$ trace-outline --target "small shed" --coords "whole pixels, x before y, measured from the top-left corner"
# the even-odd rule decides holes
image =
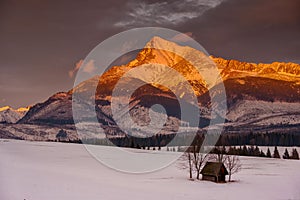
[[[228,172],[226,168],[223,163],[217,162],[207,162],[206,164],[201,171],[202,176],[202,180],[206,180],[216,182],[226,182],[225,176],[228,175]]]

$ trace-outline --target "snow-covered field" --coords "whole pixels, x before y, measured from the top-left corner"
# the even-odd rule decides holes
[[[255,101],[244,100],[239,102],[227,115],[228,120],[238,122],[233,124],[252,124],[259,125],[284,124],[300,124],[300,119],[298,110],[300,109],[300,104],[298,103],[277,102]]]
[[[257,158],[241,157],[243,168],[241,172],[233,176],[236,182],[224,184],[219,184],[203,181],[191,181],[187,180],[187,172],[178,169],[176,163],[164,169],[154,173],[135,175],[117,172],[104,166],[90,156],[83,146],[78,144],[73,144],[0,140],[0,200],[63,200],[67,199],[74,200],[80,200],[85,199],[89,200],[100,199],[106,200],[115,199],[142,199],[146,200],[161,199],[177,199],[184,200],[195,199],[216,200],[220,199],[224,200],[228,199],[232,200],[239,199],[248,200],[252,199],[263,200],[300,200],[300,161],[292,160]]]

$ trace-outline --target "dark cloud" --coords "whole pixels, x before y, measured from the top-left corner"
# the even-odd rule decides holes
[[[73,87],[73,80],[68,73],[73,70],[79,60],[83,59],[97,44],[120,31],[135,27],[154,25],[175,29],[185,33],[189,33],[212,54],[227,58],[231,58],[254,62],[291,61],[300,62],[300,11],[300,0],[235,0],[215,1],[207,0],[163,1],[153,0],[135,1],[131,0],[127,1],[112,0],[108,1],[89,0],[83,1],[63,0],[59,1],[51,0],[40,1],[34,0],[0,0],[0,99],[6,99],[6,102],[0,101],[0,106],[7,104],[17,107],[31,104],[44,100],[57,91],[65,91]]]
[[[228,58],[239,59],[252,62],[295,61],[299,62],[300,42],[300,12],[297,11],[300,7],[300,0],[289,0],[285,1],[279,0],[227,0],[219,6],[206,12],[204,15],[199,18],[191,20],[178,29],[182,31],[192,31],[194,36],[211,54]]]
[[[191,19],[196,18],[200,16],[206,11],[219,5],[223,0],[174,0],[172,1],[167,1],[149,2],[141,1],[129,2],[126,6],[128,10],[125,15],[124,19],[116,23],[115,22],[115,26],[122,27],[151,26],[157,26],[161,25],[165,26],[170,25],[179,25]]]

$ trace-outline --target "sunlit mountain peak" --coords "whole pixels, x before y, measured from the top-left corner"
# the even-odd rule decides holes
[[[0,112],[10,109],[12,108],[8,106],[5,106],[0,108]]]

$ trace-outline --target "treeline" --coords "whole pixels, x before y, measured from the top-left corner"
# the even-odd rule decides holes
[[[230,133],[222,134],[219,139],[217,145],[223,146],[231,146],[248,145],[269,146],[300,146],[300,133],[271,133],[267,132],[263,133],[256,133],[250,132],[248,133]]]
[[[280,154],[276,146],[299,146],[300,143],[291,140],[297,140],[299,136],[297,134],[261,133],[250,133],[248,134],[229,134],[221,135],[216,145],[210,153],[215,154],[236,155],[245,156],[264,157],[273,158],[294,159],[299,159],[299,155],[297,149],[294,147],[290,153],[286,148],[283,155]],[[175,151],[182,152],[187,150],[186,146],[202,146],[205,138],[205,134],[197,134],[195,138],[192,134],[183,134],[176,137],[176,134],[172,134],[166,135],[158,134],[148,138],[138,138],[129,136],[123,137],[101,138],[89,138],[81,140],[72,141],[78,143],[109,146],[115,146],[151,150],[161,150],[161,147],[167,146],[166,151]],[[67,135],[65,131],[60,130],[56,137],[61,142],[73,142],[65,140]],[[270,151],[270,147],[268,147],[266,152],[265,152],[257,146],[275,146],[273,152]],[[168,145],[172,140],[172,146]],[[214,137],[217,135],[210,135],[210,137]]]
[[[216,144],[218,146],[241,146],[245,145],[260,146],[300,146],[300,134],[298,133],[259,133],[251,133],[228,133],[220,135],[221,136],[215,135],[197,134],[195,138],[194,135],[186,133],[177,135],[175,134],[158,134],[154,136],[147,138],[138,138],[129,136],[121,137],[114,137],[102,139],[84,139],[83,143],[103,145],[108,145],[111,143],[117,146],[122,147],[129,147],[134,148],[141,147],[162,147],[168,145],[172,141],[171,146],[189,146],[192,140],[197,144],[202,143],[206,137],[219,137],[219,138]]]
[[[251,146],[247,147],[245,144],[242,148],[242,146],[238,147],[230,147],[232,146],[226,148],[225,146],[221,147],[215,147],[210,153],[214,154],[218,154],[233,155],[247,156],[258,157],[279,158],[281,158],[281,156],[278,150],[277,146],[275,146],[273,152],[271,153],[270,149],[268,146],[266,153],[257,146]],[[291,152],[288,151],[286,147],[284,154],[282,156],[283,159],[294,159],[299,160],[299,156],[298,152],[296,148],[293,148]]]
[[[104,139],[86,139],[82,143],[89,144],[125,147],[130,148],[134,148],[148,150],[161,150],[161,146],[162,147],[167,145],[167,141],[172,139],[172,135],[156,135],[149,139],[129,137],[123,138],[111,138],[110,140],[106,138]],[[250,146],[244,145],[242,146],[217,146],[213,148],[209,153],[213,154],[236,155],[243,156],[262,157],[273,158],[294,159],[299,160],[299,154],[296,148],[294,148],[289,152],[286,147],[284,154],[281,156],[276,145],[271,153],[270,147],[267,148],[266,152],[265,152],[257,146]],[[185,146],[177,145],[179,146],[167,146],[166,151],[181,152],[185,152],[188,148]],[[198,136],[190,146],[201,146],[203,141],[202,137]]]
[[[130,135],[117,137],[116,136],[104,138],[90,138],[79,140],[74,141],[69,139],[67,132],[64,130],[60,130],[56,136],[56,141],[65,142],[71,142],[91,144],[100,145],[113,145],[121,147],[138,148],[158,147],[169,146],[183,146],[198,145],[202,144],[205,139],[209,141],[210,140],[215,142],[211,142],[211,146],[214,146],[216,142],[216,146],[241,146],[245,145],[254,146],[300,146],[300,133],[271,133],[267,132],[263,133],[255,133],[251,132],[245,133],[224,133],[220,135],[214,134],[198,133],[196,136],[192,134],[187,133],[171,134],[157,134],[151,137],[145,138],[140,138],[129,136]]]
[[[94,138],[83,139],[82,142],[87,144],[102,145],[106,145],[110,146],[112,145],[120,147],[149,149],[151,147],[162,147],[167,145],[174,139],[175,135],[176,134],[172,134],[166,135],[158,134],[156,135],[151,137],[145,138],[139,138],[130,136],[120,137],[100,138],[102,139]],[[177,146],[181,146],[180,141],[179,143],[178,141]]]

